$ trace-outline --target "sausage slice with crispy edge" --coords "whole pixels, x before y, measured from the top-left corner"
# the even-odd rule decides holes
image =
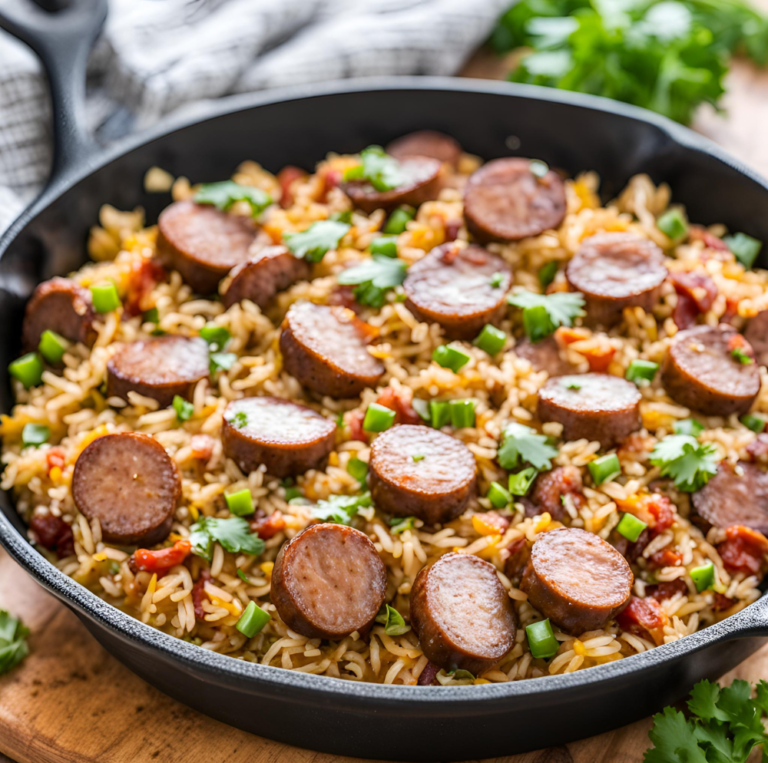
[[[198,382],[209,376],[209,355],[207,343],[201,338],[169,335],[136,341],[120,347],[107,364],[107,397],[118,397],[128,400],[128,392],[133,391],[143,396],[157,400],[161,408],[171,405],[175,396],[190,400]]]
[[[415,425],[400,425],[381,433],[372,443],[369,464],[368,482],[373,502],[382,510],[396,516],[417,516],[429,525],[447,522],[461,514],[475,494],[476,482],[476,466],[475,457],[466,445],[457,439],[437,430]]]
[[[375,386],[385,371],[383,364],[368,352],[364,325],[352,311],[339,306],[330,307],[302,301],[294,304],[287,313],[283,323],[280,343],[285,369],[304,386],[321,395],[343,398],[357,396],[364,388]]]
[[[386,148],[386,153],[400,160],[415,156],[429,157],[450,165],[456,170],[458,166],[462,151],[460,145],[453,137],[437,131],[429,130],[422,130],[407,134],[389,143]]]
[[[583,439],[600,442],[604,448],[610,448],[619,443],[628,435],[640,428],[639,404],[641,397],[636,385],[622,378],[606,374],[587,373],[550,378],[539,391],[538,404],[538,416],[542,422],[554,421],[563,424],[563,439],[567,441]]]
[[[505,297],[511,285],[512,275],[510,268],[502,258],[478,246],[461,247],[453,242],[435,248],[410,267],[403,286],[407,298],[406,306],[418,319],[439,323],[451,339],[470,339],[476,336],[486,324],[498,322],[503,316],[506,308]]]
[[[133,432],[101,436],[86,447],[76,461],[72,482],[72,495],[78,510],[90,521],[99,520],[104,541],[129,546],[135,545],[150,546],[163,542],[170,532],[175,509],[181,496],[181,480],[176,465],[160,444],[149,435]]]
[[[577,528],[560,528],[539,535],[532,548],[530,559],[523,575],[520,587],[527,595],[531,605],[569,634],[575,635],[601,628],[619,612],[629,600],[634,580],[630,566],[621,554],[597,535]]]
[[[662,368],[661,380],[666,391],[676,402],[706,415],[725,416],[735,413],[741,415],[750,409],[760,390],[760,376],[758,364],[754,360],[754,353],[748,342],[730,326],[723,324],[714,327],[703,325],[682,331],[673,338]]]
[[[255,470],[264,463],[268,473],[281,478],[301,474],[312,468],[321,468],[333,447],[336,424],[309,408],[291,401],[273,397],[249,397],[230,402],[225,409],[222,436],[223,449],[226,456],[235,461],[245,474]]]
[[[498,662],[514,647],[517,621],[511,600],[498,578],[494,566],[476,556],[468,554],[448,553],[420,570],[413,585],[410,601],[410,618],[424,653],[430,661],[446,669],[466,669],[477,676]]]
[[[582,293],[585,297],[587,317],[593,324],[612,325],[620,321],[624,307],[638,306],[649,312],[658,300],[662,286],[668,274],[662,251],[654,242],[632,233],[608,232],[592,236],[584,240],[566,268],[566,278],[571,288]]]
[[[566,199],[563,181],[555,172],[549,169],[543,177],[538,177],[531,170],[531,161],[523,158],[504,158],[490,161],[472,174],[466,184],[464,192],[464,215],[469,232],[480,242],[514,240],[536,235],[560,225],[566,213]]]
[[[307,637],[339,640],[354,632],[365,633],[372,624],[385,599],[387,583],[386,568],[374,546],[367,535],[351,527],[338,524],[322,523],[309,526],[282,547],[276,559],[272,575],[270,597],[284,623],[293,630]]]

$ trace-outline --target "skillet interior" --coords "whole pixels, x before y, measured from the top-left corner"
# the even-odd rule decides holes
[[[691,219],[701,223],[719,222],[768,241],[767,184],[685,129],[642,111],[599,99],[505,84],[422,79],[344,84],[290,94],[241,98],[221,105],[201,120],[122,145],[57,183],[16,223],[0,243],[0,317],[8,339],[0,345],[0,407],[6,413],[12,405],[6,367],[18,353],[23,305],[38,281],[76,268],[83,264],[87,232],[104,202],[123,210],[144,205],[151,223],[170,197],[143,193],[145,169],[155,164],[195,182],[225,179],[239,162],[250,157],[274,172],[287,163],[310,168],[330,150],[350,152],[426,126],[453,134],[467,150],[488,159],[511,155],[534,156],[574,174],[591,168],[600,174],[604,199],[614,197],[632,175],[642,172],[671,185],[674,199],[687,205]],[[683,696],[696,679],[720,675],[757,648],[768,631],[768,602],[764,599],[728,621],[651,652],[580,673],[505,685],[450,689],[360,685],[245,664],[204,651],[144,626],[110,607],[55,570],[10,527],[24,531],[6,495],[2,496],[0,540],[33,575],[73,608],[102,643],[139,674],[168,693],[209,714],[265,736],[335,753],[405,760],[454,760],[505,754],[557,744],[629,722]]]

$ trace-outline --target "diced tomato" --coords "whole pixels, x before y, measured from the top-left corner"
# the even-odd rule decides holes
[[[73,532],[71,526],[59,517],[48,515],[34,515],[30,522],[30,528],[37,538],[40,545],[49,550],[54,551],[60,559],[70,556],[75,553]]]
[[[655,524],[652,527],[652,537],[655,537],[671,527],[675,522],[675,511],[671,500],[666,496],[659,493],[651,493],[647,501],[646,507],[655,520]]]
[[[710,233],[703,227],[696,225],[691,225],[689,228],[689,239],[692,241],[702,241],[706,247],[720,251],[729,251],[728,247],[722,239]]]
[[[180,540],[175,542],[173,546],[157,550],[137,549],[130,558],[130,567],[135,571],[142,571],[163,573],[173,567],[182,563],[191,552],[191,542],[187,540]]]
[[[657,645],[663,643],[663,629],[668,619],[656,598],[649,598],[641,599],[635,596],[631,596],[629,603],[616,618],[620,627],[624,630],[642,637],[650,636]]]
[[[211,436],[206,434],[197,434],[192,436],[190,443],[193,457],[198,460],[207,462],[211,458],[215,442]]]
[[[507,547],[506,552],[508,554],[503,571],[508,578],[514,578],[520,575],[523,571],[528,562],[530,555],[530,550],[527,545],[525,538],[520,538],[510,543]]]
[[[510,520],[495,511],[488,511],[474,515],[473,520],[473,525],[476,525],[475,529],[485,535],[502,534],[509,528]]]
[[[721,323],[731,323],[732,319],[738,314],[738,306],[740,301],[738,297],[728,296],[726,299],[726,308],[720,320]]]
[[[155,261],[150,259],[143,259],[132,264],[131,270],[128,281],[127,295],[124,303],[125,315],[133,318],[154,306],[147,301],[156,284],[166,279],[166,273],[163,267]]]
[[[603,347],[580,351],[587,361],[590,367],[590,371],[597,373],[606,373],[617,350],[614,347],[606,346]]]
[[[344,413],[344,423],[349,432],[349,439],[364,442],[368,442],[368,438],[362,427],[365,415],[363,411],[357,410]]]
[[[396,424],[408,424],[412,425],[424,423],[424,422],[412,406],[413,392],[409,387],[400,387],[396,389],[392,387],[386,387],[381,392],[375,402],[396,412]]]
[[[294,200],[291,190],[291,185],[298,180],[307,177],[307,172],[302,169],[295,166],[288,165],[278,172],[276,177],[281,189],[280,205],[284,210],[293,204]]]
[[[672,273],[669,278],[678,295],[678,301],[673,314],[673,320],[679,329],[685,329],[694,324],[698,315],[710,309],[718,293],[717,287],[712,279],[704,274],[692,272]]]
[[[713,608],[717,612],[726,610],[731,608],[735,604],[735,600],[724,595],[716,592],[714,595]]]
[[[63,469],[66,463],[66,458],[63,450],[57,447],[53,447],[46,453],[47,470],[48,474],[54,468]]]
[[[566,346],[578,341],[582,341],[590,337],[590,333],[587,329],[566,327],[559,327],[555,333],[555,337],[558,344],[562,346]]]
[[[726,529],[726,540],[717,545],[717,549],[726,568],[733,573],[741,572],[747,575],[760,575],[764,567],[768,553],[768,539],[762,533],[742,525],[732,525]]]
[[[672,598],[678,594],[688,595],[688,588],[685,582],[681,577],[677,579],[654,585],[650,585],[646,587],[646,595],[660,602]]]
[[[730,353],[738,349],[744,354],[751,358],[754,363],[755,357],[754,350],[746,340],[743,335],[737,333],[730,336],[727,343],[727,348]]]
[[[648,560],[649,567],[653,569],[659,569],[663,567],[678,566],[682,563],[683,558],[682,554],[670,548],[666,548],[658,552],[651,554]]]
[[[199,578],[192,587],[192,601],[196,619],[204,620],[206,613],[202,606],[203,600],[205,593],[204,587],[206,582],[211,579],[210,573],[207,569],[202,571]]]
[[[251,531],[258,534],[263,540],[268,540],[286,528],[286,522],[281,512],[275,510],[271,515],[258,517],[251,521],[250,526]]]
[[[640,456],[651,451],[653,447],[653,441],[646,435],[634,433],[629,435],[622,441],[620,446],[616,452],[620,460],[635,460]]]

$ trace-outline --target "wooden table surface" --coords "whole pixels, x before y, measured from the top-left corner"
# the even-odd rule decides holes
[[[189,709],[152,688],[113,659],[91,637],[75,616],[40,588],[0,550],[0,607],[20,616],[31,629],[31,653],[22,666],[0,679],[0,763],[6,763],[3,753],[19,763],[142,763],[156,761],[174,763],[329,763],[343,759],[275,743],[232,728]],[[728,80],[729,92],[724,102],[727,117],[703,108],[694,127],[768,177],[768,142],[764,136],[764,126],[768,121],[768,72],[759,72],[747,62],[736,61]],[[505,763],[640,763],[648,745],[647,732],[652,722],[648,718],[625,728],[566,746],[503,759]],[[753,681],[768,676],[768,647],[752,657],[723,680],[742,677]],[[468,64],[466,76],[503,77],[504,65],[481,55]]]

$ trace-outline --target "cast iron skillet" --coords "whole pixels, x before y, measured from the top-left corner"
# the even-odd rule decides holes
[[[289,162],[309,169],[330,150],[352,152],[420,128],[437,128],[455,136],[466,150],[488,159],[511,155],[538,157],[571,173],[591,169],[600,172],[605,199],[617,193],[631,176],[642,171],[671,185],[675,201],[686,204],[692,220],[702,223],[720,222],[768,241],[768,184],[704,139],[652,113],[596,98],[501,83],[429,78],[352,81],[219,101],[199,117],[137,137],[86,159],[87,141],[76,122],[86,50],[103,21],[104,1],[82,0],[74,11],[60,12],[53,23],[44,18],[6,26],[33,45],[48,67],[54,99],[57,157],[52,183],[0,240],[0,323],[6,332],[0,346],[0,410],[9,411],[12,401],[6,366],[19,352],[19,331],[25,302],[38,281],[78,268],[84,262],[86,234],[105,201],[122,210],[144,205],[151,223],[169,197],[144,194],[142,179],[147,168],[156,165],[196,182],[225,179],[242,159],[253,158],[274,172]],[[123,663],[164,692],[217,719],[270,738],[330,753],[406,761],[479,759],[546,747],[602,732],[647,715],[685,695],[696,680],[722,675],[757,649],[768,638],[768,599],[764,598],[722,623],[647,653],[577,673],[504,684],[469,687],[400,687],[353,683],[246,663],[203,650],[153,629],[110,606],[49,564],[29,543],[8,495],[0,496],[0,543],[37,581],[75,611],[94,636]]]

